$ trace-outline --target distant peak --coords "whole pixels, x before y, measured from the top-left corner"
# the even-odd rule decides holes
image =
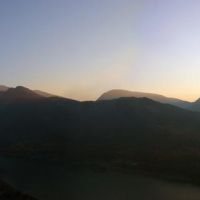
[[[6,91],[0,96],[0,102],[5,102],[9,103],[14,102],[20,102],[36,100],[41,98],[41,96],[37,94],[33,91],[25,87],[21,86],[18,86],[14,88],[10,88]]]
[[[117,99],[122,97],[126,97],[147,98],[152,100],[155,101],[162,103],[174,105],[183,108],[187,108],[190,106],[190,102],[187,102],[180,99],[167,97],[159,94],[149,93],[145,92],[131,91],[120,89],[113,89],[111,90],[106,92],[101,95],[97,100],[108,100]]]
[[[28,88],[21,86],[16,86],[18,87],[8,89],[8,92],[22,93],[37,94]]]
[[[25,90],[23,91],[31,90],[27,88],[22,86],[18,86],[15,88],[13,89],[20,90]]]
[[[199,98],[193,103],[200,103],[200,98]]]
[[[10,88],[4,85],[0,85],[0,92],[4,92],[8,90]]]
[[[16,89],[29,89],[23,86],[17,86]]]

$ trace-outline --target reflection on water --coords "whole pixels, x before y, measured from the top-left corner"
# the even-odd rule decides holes
[[[88,170],[73,169],[66,166],[62,166],[49,164],[39,163],[8,158],[0,158],[0,170],[2,174],[2,178],[12,185],[24,192],[26,192],[42,200],[200,200],[200,187],[192,185],[180,183],[168,182],[156,179],[145,177],[131,173],[124,173],[107,171],[103,173],[98,173],[88,169]]]

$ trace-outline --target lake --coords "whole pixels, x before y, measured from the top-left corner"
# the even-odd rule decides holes
[[[160,180],[156,178],[147,177],[131,172],[126,172],[126,173],[109,170],[101,173],[90,169],[74,169],[65,165],[26,161],[19,159],[0,157],[0,164],[1,178],[11,185],[23,192],[25,192],[41,200],[200,200],[200,186],[190,185],[190,184],[167,181]]]

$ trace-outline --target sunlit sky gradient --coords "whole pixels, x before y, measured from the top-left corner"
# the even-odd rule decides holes
[[[11,86],[22,85],[34,89],[39,89],[71,98],[83,100],[96,99],[101,93],[111,89],[116,88],[157,93],[192,101],[200,97],[200,0],[194,0],[72,0],[0,0],[0,84]]]

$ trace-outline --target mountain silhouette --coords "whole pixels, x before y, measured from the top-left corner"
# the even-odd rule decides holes
[[[3,92],[9,89],[9,87],[2,85],[0,85],[0,92]]]
[[[190,109],[194,111],[199,111],[200,113],[200,99],[199,99],[192,104]]]
[[[106,92],[99,97],[98,100],[107,100],[116,99],[122,97],[146,97],[159,102],[164,103],[165,103],[177,106],[183,108],[190,108],[191,104],[190,102],[184,101],[176,98],[172,98],[166,97],[162,95],[150,93],[138,92],[131,91],[125,90],[114,89],[116,90],[111,90],[107,92]]]
[[[33,92],[41,96],[46,97],[48,97],[57,96],[52,94],[39,90],[32,90]],[[12,89],[8,87],[3,85],[0,85],[0,93],[7,91],[8,89]],[[21,87],[23,87],[22,85]]]
[[[9,89],[5,91],[0,93],[0,102],[7,103],[13,103],[26,101],[30,101],[37,100],[43,97],[37,94],[31,90],[27,88],[20,86],[15,87],[17,88],[9,88]]]
[[[124,163],[138,162],[140,168],[161,170],[180,173],[188,176],[194,178],[200,177],[199,169],[200,165],[199,159],[200,147],[200,113],[186,110],[168,104],[164,104],[145,98],[126,97],[110,100],[106,100],[86,102],[81,102],[58,97],[42,98],[26,88],[19,87],[11,90],[9,93],[19,94],[18,91],[33,96],[37,95],[36,102],[25,98],[22,104],[11,102],[8,106],[0,102],[0,125],[1,129],[0,138],[0,152],[6,152],[7,154],[37,158],[59,159],[93,162],[97,161],[113,163],[117,162]]]
[[[111,90],[102,94],[97,100],[98,101],[105,100],[109,100],[116,99],[122,97],[137,97],[135,98],[145,97],[161,103],[174,105],[175,106],[186,109],[194,111],[200,111],[200,100],[198,100],[194,102],[190,102],[184,101],[180,99],[174,98],[170,98],[162,95],[150,93],[138,92],[133,92],[133,91],[114,89],[116,90]],[[18,100],[18,101],[35,99],[43,97],[49,98],[50,97],[56,97],[57,95],[50,94],[50,93],[39,90],[31,90],[22,86],[19,86],[15,88],[10,88],[6,86],[0,85],[0,101],[8,102],[12,101],[13,102]],[[22,94],[22,90],[15,93],[14,95],[14,91],[16,91],[20,88],[22,89],[22,88],[26,89],[26,93]],[[10,94],[9,93],[13,93],[12,95]],[[11,97],[7,96],[11,95]],[[7,92],[9,92],[8,93],[4,93]]]

